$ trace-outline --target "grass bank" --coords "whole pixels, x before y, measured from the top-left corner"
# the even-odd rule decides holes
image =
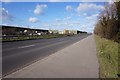
[[[99,75],[100,73],[100,78],[117,78],[118,76],[117,77],[118,71],[118,43],[114,42],[115,41],[108,40],[104,38],[102,38],[98,36],[95,35],[96,45],[97,49],[97,53],[99,61],[100,66],[100,70]]]
[[[16,41],[29,40],[40,39],[44,39],[57,38],[68,36],[68,35],[63,34],[65,35],[61,34],[55,34],[51,35],[47,35],[35,36],[19,36],[15,37],[17,36],[13,37],[15,36],[11,37],[5,37],[1,39],[0,40],[2,40],[2,42],[9,42]],[[71,34],[70,36],[72,36]]]

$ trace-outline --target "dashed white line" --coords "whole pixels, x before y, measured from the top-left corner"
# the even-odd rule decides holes
[[[20,48],[26,48],[36,46],[34,45],[26,45],[28,46],[17,47]]]

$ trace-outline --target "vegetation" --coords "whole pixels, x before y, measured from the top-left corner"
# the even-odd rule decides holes
[[[105,7],[104,12],[103,10],[98,18],[98,22],[97,20],[96,26],[94,30],[94,33],[104,38],[110,39],[115,41],[119,42],[120,30],[120,6],[119,8],[120,4],[120,0],[119,2],[115,2],[112,4],[106,4]]]
[[[96,40],[98,54],[100,65],[100,77],[110,78],[113,77],[117,77],[117,74],[120,75],[120,64],[118,64],[118,60],[120,57],[119,53],[120,55],[120,49],[119,51],[120,47],[120,0],[119,2],[115,2],[111,4],[105,4],[105,9],[101,12],[99,17],[98,18],[94,31],[95,34],[99,36],[95,36]]]
[[[3,37],[2,40],[2,42],[6,42],[15,41],[28,40],[39,39],[43,39],[56,38],[68,36],[69,35],[61,34],[48,34],[50,35],[45,35],[37,36],[39,35],[33,36],[17,36],[13,37],[15,36],[10,37],[6,36],[8,37]],[[71,36],[70,34],[69,36]]]
[[[100,73],[100,78],[117,78],[118,76],[117,77],[118,71],[118,43],[116,42],[114,42],[110,40],[104,38],[98,37],[100,36],[95,36],[97,48],[98,55],[97,53],[99,59],[100,67],[100,71],[99,75]]]

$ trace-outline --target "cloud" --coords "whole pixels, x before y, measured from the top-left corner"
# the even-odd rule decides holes
[[[74,27],[82,25],[81,24],[79,21],[76,21],[72,22],[72,21],[67,25]]]
[[[64,20],[67,21],[65,20],[70,20],[72,17],[69,16],[63,19]]]
[[[11,0],[0,0],[2,2],[11,2]]]
[[[65,20],[69,20],[73,17],[67,16],[69,17],[66,17],[62,19],[60,19],[56,18],[55,21],[60,22],[67,21]]]
[[[29,22],[34,23],[38,22],[39,20],[35,17],[30,17],[29,20]]]
[[[84,14],[78,14],[79,17],[84,16],[85,16],[85,17],[89,15],[86,13],[82,13]]]
[[[43,26],[48,27],[50,27],[50,24],[45,23],[44,25],[43,23]]]
[[[66,20],[70,20],[72,18],[70,17],[66,17]]]
[[[40,5],[38,4],[35,9],[34,12],[35,14],[40,15],[44,14],[44,9],[47,8],[47,5],[43,4],[45,5]]]
[[[93,14],[95,15],[88,16],[85,18],[89,20],[93,20],[98,19],[96,18],[100,15],[98,14]]]
[[[51,26],[60,27],[70,27],[68,28],[72,27],[76,27],[81,25],[79,21],[71,21],[67,22],[68,21],[64,22],[52,23]]]
[[[82,0],[79,2],[106,2],[113,1],[117,1],[115,0]]]
[[[87,13],[83,13],[84,16],[87,16]]]
[[[49,2],[62,2],[66,0],[64,0],[49,0]]]
[[[72,11],[73,10],[72,6],[68,6],[70,5],[66,6],[66,10],[68,11]]]
[[[3,20],[12,20],[13,18],[14,17],[10,14],[9,14],[8,10],[7,10],[4,8],[0,8],[0,13],[2,13],[1,18]]]
[[[54,19],[58,22],[63,21],[62,19]]]
[[[87,12],[91,12],[92,9],[92,11],[99,10],[103,10],[104,8],[104,6],[98,5],[91,3],[80,3],[78,7],[77,8],[77,12],[85,12],[83,13]]]
[[[29,2],[27,1],[32,2],[109,2],[110,0],[0,0],[2,2],[10,2],[8,1],[13,2]],[[112,0],[112,1],[117,2],[118,1],[120,0]]]

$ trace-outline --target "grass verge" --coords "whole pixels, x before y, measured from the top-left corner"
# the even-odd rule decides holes
[[[28,40],[41,39],[45,39],[56,38],[65,37],[69,35],[56,34],[53,35],[48,35],[34,36],[22,36],[18,37],[20,36],[16,37],[10,37],[6,38],[8,37],[4,38],[1,38],[0,41],[2,40],[2,42],[6,42],[19,41]],[[72,36],[71,34],[70,36]]]
[[[97,55],[99,60],[100,68],[100,73],[99,71],[100,78],[117,78],[118,76],[117,77],[118,71],[118,43],[114,42],[115,41],[108,40],[104,38],[98,37],[100,36],[95,35],[96,44],[97,50]]]

